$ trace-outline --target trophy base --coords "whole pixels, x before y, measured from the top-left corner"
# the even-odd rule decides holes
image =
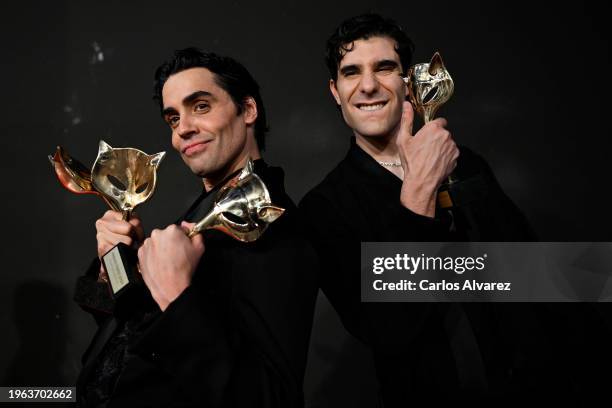
[[[139,273],[137,269],[136,257],[133,250],[123,243],[120,243],[103,255],[101,259],[107,273],[111,294],[115,299],[128,291],[128,289],[142,279],[138,275]]]
[[[473,202],[485,199],[492,187],[494,180],[490,180],[480,174],[474,176],[460,179],[453,175],[444,183],[440,187],[437,198],[439,207],[443,209],[451,209],[466,206]]]
[[[109,290],[115,302],[114,311],[114,315],[126,315],[151,303],[151,296],[143,282],[137,267],[137,258],[134,250],[123,243],[120,243],[103,255],[101,259],[108,276]]]
[[[449,176],[447,180],[443,183],[441,185],[438,191],[437,198],[437,203],[439,208],[446,209],[451,209],[455,206],[453,198],[451,194],[452,186],[457,182],[456,178]]]

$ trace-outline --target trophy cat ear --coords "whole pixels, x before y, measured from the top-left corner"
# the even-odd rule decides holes
[[[102,140],[100,140],[99,144],[99,148],[98,155],[100,155],[103,153],[104,153],[108,152],[112,150],[112,147],[108,144]]]
[[[266,205],[258,208],[258,218],[267,223],[272,223],[277,219],[284,213],[285,209],[278,207],[270,205]]]
[[[157,167],[165,156],[166,152],[164,151],[165,152],[160,152],[149,156],[149,162],[151,166]]]
[[[433,56],[430,62],[428,71],[430,75],[434,76],[439,72],[445,69],[445,68],[441,55],[437,51]]]
[[[253,161],[249,158],[245,166],[241,172],[237,180],[241,180],[252,174],[254,171],[254,166]]]

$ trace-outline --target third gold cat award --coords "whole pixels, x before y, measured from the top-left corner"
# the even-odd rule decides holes
[[[152,196],[156,185],[156,171],[166,152],[149,155],[135,148],[114,148],[100,140],[98,154],[91,171],[78,161],[73,158],[62,148],[58,146],[54,155],[49,156],[61,184],[71,192],[79,194],[92,194],[100,196],[112,210],[121,212],[124,220],[128,220],[133,210]],[[101,275],[100,279],[108,282],[111,293],[115,299],[130,305],[147,297],[142,295],[144,287],[140,282],[135,251],[122,242],[103,255],[101,260],[106,270],[106,275]]]
[[[444,65],[441,55],[437,51],[429,63],[421,63],[413,65],[409,70],[407,76],[403,78],[408,87],[409,99],[413,106],[416,112],[420,114],[425,123],[431,121],[440,107],[449,100],[453,93],[454,89],[454,83],[448,71]],[[449,208],[453,206],[453,202],[449,193],[449,186],[456,181],[453,177],[449,177],[447,182],[441,188],[438,194],[438,202],[441,208]]]

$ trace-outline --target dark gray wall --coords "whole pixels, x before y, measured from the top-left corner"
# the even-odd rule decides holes
[[[332,2],[283,2],[276,5],[254,1],[120,2],[21,2],[7,6],[2,15],[2,154],[4,232],[3,237],[0,306],[1,347],[0,358],[0,385],[34,385],[73,384],[79,369],[79,359],[93,333],[94,323],[71,302],[73,283],[95,253],[94,221],[106,209],[100,199],[69,194],[59,186],[45,157],[59,144],[84,163],[92,164],[100,138],[115,146],[136,146],[150,153],[170,149],[170,136],[150,98],[154,68],[175,49],[194,45],[236,57],[249,68],[262,87],[271,125],[266,154],[268,162],[285,167],[289,192],[296,201],[326,174],[345,152],[350,134],[343,124],[326,89],[328,79],[322,58],[325,38],[342,19],[370,9],[397,18],[417,44],[416,61],[426,61],[435,50],[441,51],[456,83],[456,94],[440,114],[446,116],[456,139],[486,157],[507,192],[524,211],[543,240],[611,240],[610,224],[606,216],[609,178],[609,42],[603,12],[595,2],[573,2],[571,6],[541,5],[537,2],[413,2],[356,0]],[[171,223],[190,202],[201,186],[172,151],[160,166],[157,194],[140,211],[148,230]]]

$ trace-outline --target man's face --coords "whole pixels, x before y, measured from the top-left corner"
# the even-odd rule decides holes
[[[172,145],[179,153],[192,172],[202,177],[223,173],[235,166],[235,162],[241,158],[246,148],[247,132],[247,125],[254,123],[256,116],[256,107],[251,106],[250,102],[245,103],[245,110],[239,115],[230,95],[215,82],[213,73],[205,68],[198,67],[188,69],[171,75],[165,83],[162,90],[164,120],[168,123],[172,130]]]
[[[406,95],[407,89],[401,77],[403,70],[399,57],[395,49],[395,41],[388,37],[372,37],[366,40],[362,39],[354,41],[352,50],[346,53],[340,62],[338,69],[338,77],[336,81],[330,81],[330,88],[337,102],[341,107],[344,119],[348,126],[352,128],[357,137],[384,137],[390,135],[399,124],[402,113],[402,106]]]

